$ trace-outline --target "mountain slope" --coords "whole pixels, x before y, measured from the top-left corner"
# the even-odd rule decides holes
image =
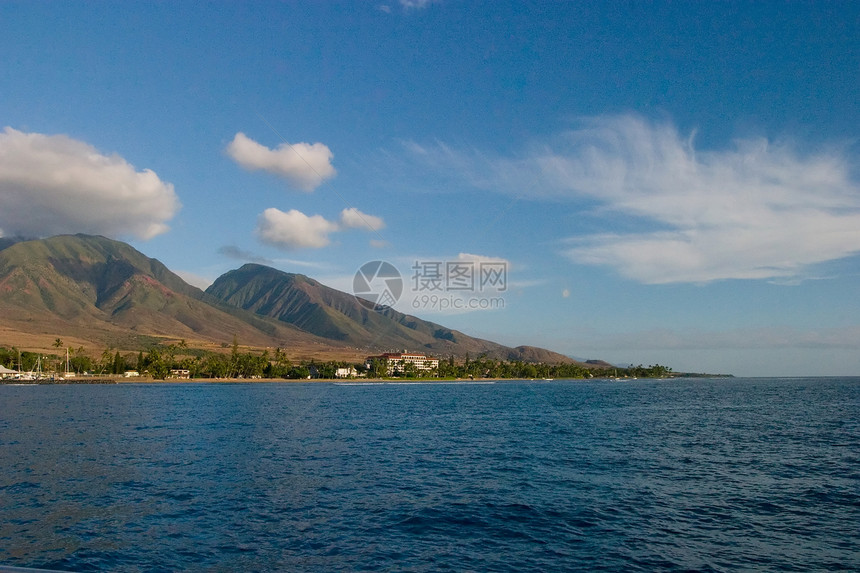
[[[328,343],[288,325],[256,316],[222,304],[199,289],[188,284],[158,261],[145,256],[129,245],[102,237],[83,235],[65,235],[42,240],[16,242],[0,251],[0,311],[7,326],[17,323],[20,329],[36,329],[109,341],[130,332],[140,335],[188,338],[226,343],[235,336],[244,343],[269,346],[291,343],[314,344]]]
[[[446,327],[389,309],[382,311],[370,310],[358,302],[354,296],[331,288],[303,275],[288,273],[257,264],[247,264],[240,268],[222,275],[205,292],[228,304],[288,323],[319,336],[343,342],[370,352],[398,349],[418,350],[442,356],[476,356],[481,354],[500,359],[555,362],[573,362],[568,357],[546,350],[529,347],[511,348],[490,341],[474,338]]]
[[[391,350],[421,351],[441,357],[486,356],[499,359],[548,362],[572,362],[568,357],[543,349],[531,347],[510,348],[490,341],[470,337],[461,332],[389,309],[378,313],[365,307],[352,295],[332,289],[306,276],[287,273],[252,263],[219,277],[205,292],[188,284],[157,260],[147,257],[127,244],[100,236],[66,235],[39,240],[8,240],[0,243],[0,345],[37,337],[45,347],[58,338],[68,338],[76,345],[86,342],[91,346],[139,349],[159,339],[185,339],[189,342],[226,346],[236,337],[243,345],[286,348],[293,356],[329,359],[359,360],[368,354]]]

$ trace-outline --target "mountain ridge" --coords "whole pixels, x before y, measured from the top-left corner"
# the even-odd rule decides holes
[[[326,286],[307,276],[278,270],[260,264],[248,263],[238,269],[225,273],[206,289],[206,293],[245,310],[287,322],[313,334],[342,341],[352,345],[363,345],[370,351],[401,349],[418,350],[440,356],[484,355],[495,359],[532,361],[575,362],[568,357],[543,349],[527,346],[512,348],[490,341],[473,337],[432,322],[388,308],[373,310],[360,303],[355,296]]]
[[[35,334],[88,340],[97,345],[116,346],[119,339],[132,350],[158,339],[190,339],[221,348],[237,337],[249,346],[299,348],[305,353],[357,358],[387,350],[406,349],[444,357],[484,356],[506,360],[566,363],[575,360],[549,350],[528,346],[510,347],[482,339],[392,309],[372,310],[359,303],[354,296],[326,286],[313,278],[251,263],[223,274],[205,291],[190,285],[156,259],[150,258],[123,242],[100,236],[77,234],[30,240],[11,239],[0,242],[0,314],[5,318],[0,336]]]
[[[19,330],[36,329],[111,345],[115,338],[188,338],[210,343],[223,343],[225,336],[237,336],[248,344],[269,346],[281,341],[306,345],[328,342],[287,325],[265,319],[222,304],[186,282],[157,260],[147,257],[127,244],[102,237],[83,235],[62,235],[46,239],[17,242],[0,251],[0,307],[6,327],[17,325]]]

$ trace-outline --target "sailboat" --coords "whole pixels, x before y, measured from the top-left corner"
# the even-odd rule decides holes
[[[37,358],[37,361],[33,368],[27,373],[20,376],[20,380],[30,381],[34,381],[42,379],[42,373],[41,358],[40,354]]]
[[[63,379],[71,378],[76,376],[75,372],[70,370],[69,350],[66,347],[66,355],[65,370],[64,374]]]

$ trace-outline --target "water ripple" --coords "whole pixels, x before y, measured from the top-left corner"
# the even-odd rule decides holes
[[[32,388],[0,387],[0,564],[77,571],[467,571],[582,570],[607,571],[860,570],[860,379],[809,379],[514,383],[488,385],[346,386],[324,384],[51,386]]]

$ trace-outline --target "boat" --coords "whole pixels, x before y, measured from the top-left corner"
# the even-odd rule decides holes
[[[66,379],[75,377],[76,373],[70,370],[70,366],[69,351],[66,347],[66,355],[65,370],[64,375],[62,379]]]
[[[37,361],[33,368],[27,373],[22,375],[17,379],[27,381],[37,381],[43,379],[42,367],[41,362],[41,355],[37,356]]]

